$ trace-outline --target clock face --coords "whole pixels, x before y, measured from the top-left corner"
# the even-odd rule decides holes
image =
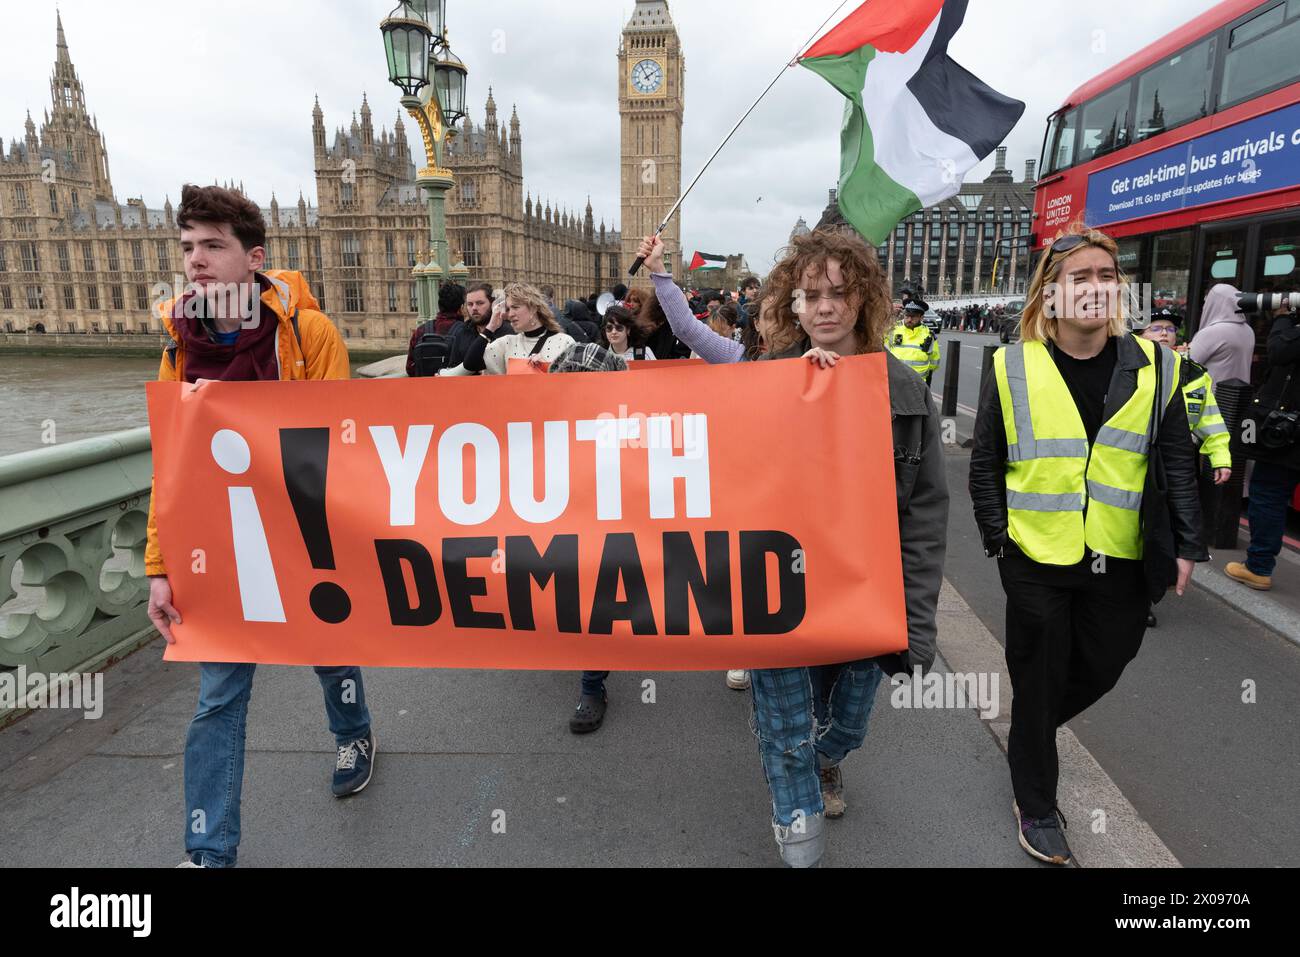
[[[657,61],[650,59],[644,59],[633,66],[631,76],[633,87],[642,94],[650,94],[659,90],[662,85],[664,76],[662,67]]]

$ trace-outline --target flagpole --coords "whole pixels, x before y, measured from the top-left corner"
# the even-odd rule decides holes
[[[841,0],[838,6],[800,47],[794,56],[782,68],[722,141],[685,191],[675,203],[654,234],[656,237],[662,234],[673,217],[712,163],[745,121],[752,113],[789,68],[797,64],[798,59],[849,0]],[[628,272],[633,277],[638,273],[645,261],[645,257],[638,257]]]

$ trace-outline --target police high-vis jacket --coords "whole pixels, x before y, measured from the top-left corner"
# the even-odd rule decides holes
[[[940,357],[938,341],[927,326],[922,323],[911,329],[901,322],[887,334],[885,344],[887,349],[921,376],[926,377],[938,368]]]
[[[1141,559],[1143,549],[1140,510],[1146,475],[1156,381],[1156,361],[1160,362],[1163,390],[1162,404],[1167,406],[1179,387],[1179,356],[1144,339],[1127,337],[1141,348],[1148,361],[1137,372],[1136,391],[1117,409],[1107,408],[1107,415],[1091,448],[1076,404],[1045,343],[1021,341],[995,353],[994,366],[1008,450],[1005,475],[1008,536],[1033,561],[1052,565],[1072,565],[1082,560],[1086,551],[1123,559]]]
[[[1204,368],[1196,363],[1184,358],[1182,362],[1181,384],[1189,423],[1192,433],[1200,443],[1200,453],[1208,457],[1212,468],[1231,468],[1230,437],[1213,392],[1211,376]]]

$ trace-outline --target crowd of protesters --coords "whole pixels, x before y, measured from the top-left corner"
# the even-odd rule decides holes
[[[1009,751],[1017,841],[1035,859],[1060,865],[1072,860],[1057,802],[1056,728],[1109,692],[1137,652],[1154,603],[1171,587],[1182,595],[1195,562],[1205,560],[1200,501],[1231,474],[1211,382],[1216,360],[1234,354],[1226,335],[1202,344],[1209,372],[1175,353],[1173,323],[1157,323],[1141,337],[1129,329],[1115,242],[1079,225],[1060,235],[1041,258],[1027,293],[1021,341],[999,352],[980,399],[971,463],[971,498],[986,553],[997,561],[1007,595],[1007,659],[1014,692]],[[903,653],[830,665],[728,672],[727,686],[750,691],[759,758],[770,790],[772,827],[782,859],[791,866],[816,866],[828,841],[825,822],[847,811],[841,765],[865,740],[877,689],[885,675],[925,673],[937,658],[936,613],[948,541],[948,493],[936,406],[927,382],[938,356],[919,295],[896,302],[874,251],[851,230],[820,230],[793,239],[764,284],[747,278],[738,291],[682,290],[665,269],[663,242],[650,236],[640,244],[650,283],[557,304],[552,288],[522,282],[441,286],[437,316],[413,335],[406,368],[413,377],[503,375],[516,359],[559,373],[624,371],[632,363],[694,358],[713,364],[795,360],[833,371],[845,357],[885,353],[908,647]],[[220,187],[186,187],[178,217],[187,279],[198,288],[159,310],[171,338],[159,377],[177,381],[346,378],[346,346],[298,273],[264,270],[265,223],[255,205]],[[203,664],[199,705],[184,749],[187,814],[203,813],[204,830],[186,829],[186,867],[233,866],[238,851],[244,732],[254,665]],[[365,789],[375,767],[375,743],[359,668],[317,668],[338,752],[332,790],[341,798]],[[149,615],[167,640],[179,619],[151,512],[148,530]],[[600,729],[608,708],[604,671],[584,671],[568,728],[579,735]],[[241,283],[256,292],[249,304],[268,320],[251,329],[214,307],[210,288]],[[994,330],[1005,308],[973,305],[940,313],[944,326],[972,331]],[[1289,369],[1300,363],[1300,331],[1279,316],[1269,355]],[[1277,523],[1260,505],[1266,540],[1252,551],[1253,587],[1267,587]],[[788,503],[833,524],[838,504],[817,494],[818,474],[808,474],[806,499]],[[1269,488],[1294,491],[1299,463],[1294,451],[1274,455]],[[1163,455],[1164,493],[1152,506],[1142,495],[1154,446]],[[1279,374],[1274,392],[1294,405],[1292,377]],[[1148,522],[1147,507],[1163,509],[1163,521]]]
[[[941,321],[943,329],[963,332],[986,333],[996,333],[1000,331],[1007,314],[1006,307],[1001,304],[991,306],[985,303],[973,303],[960,307],[953,307],[935,310]]]

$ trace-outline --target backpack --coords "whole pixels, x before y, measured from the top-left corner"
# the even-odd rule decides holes
[[[414,377],[435,377],[446,367],[451,347],[451,341],[448,335],[430,332],[423,335],[414,350]]]

